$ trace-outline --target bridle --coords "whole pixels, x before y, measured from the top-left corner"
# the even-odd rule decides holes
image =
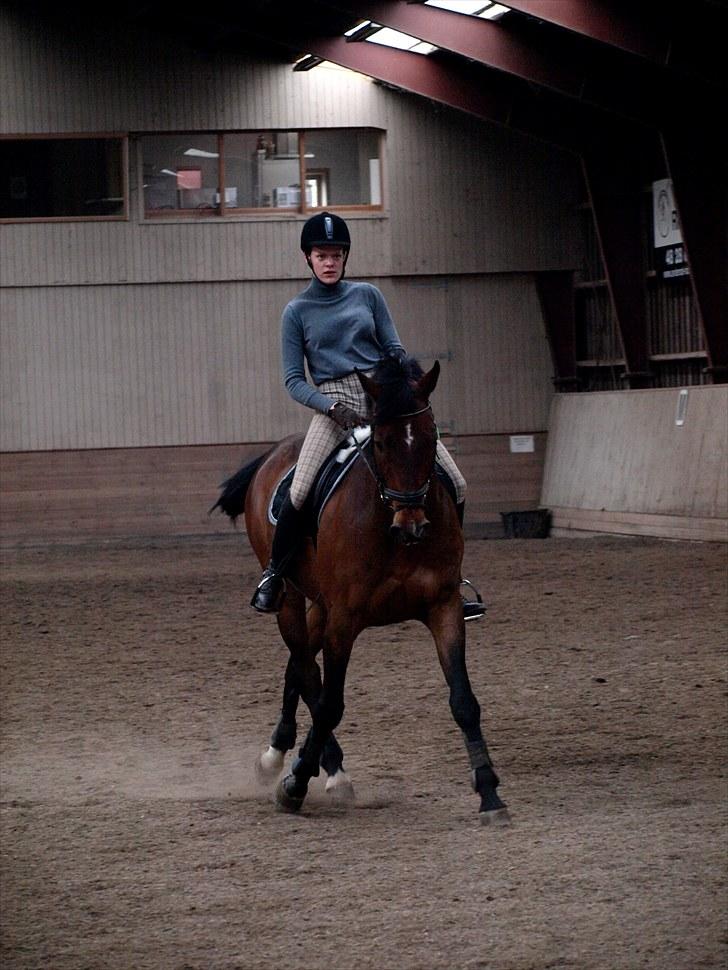
[[[373,448],[371,452],[372,461],[370,462],[354,434],[353,439],[358,452],[375,481],[380,499],[387,508],[394,512],[401,508],[423,508],[430,487],[434,470],[434,464],[426,481],[421,488],[411,491],[398,491],[387,486],[376,464],[376,458]],[[421,409],[395,416],[392,421],[404,419],[417,416],[431,410],[431,406],[429,403]],[[372,443],[373,439],[374,421],[372,427]]]

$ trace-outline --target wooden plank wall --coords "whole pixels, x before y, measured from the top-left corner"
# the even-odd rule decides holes
[[[689,387],[684,424],[675,424],[680,388],[555,395],[552,404],[541,503],[553,510],[555,529],[661,536],[671,538],[728,541],[728,385]]]
[[[0,543],[7,545],[108,540],[138,537],[230,534],[232,527],[225,516],[206,514],[218,495],[218,485],[244,463],[267,449],[266,443],[206,446],[13,453],[0,456]],[[499,528],[500,513],[534,507],[539,497],[545,449],[545,434],[536,435],[536,451],[531,454],[511,454],[507,435],[471,436],[445,440],[470,483],[465,515],[468,535],[480,537]]]
[[[283,306],[301,287],[299,280],[88,287],[30,287],[2,290],[0,448],[11,451],[222,444],[239,441],[271,441],[305,428],[309,417],[283,390],[280,371],[279,320]],[[405,346],[427,366],[434,354],[442,358],[443,372],[434,403],[439,422],[460,434],[517,433],[545,430],[552,390],[549,354],[532,277],[526,274],[486,274],[470,276],[374,279],[386,294]]]

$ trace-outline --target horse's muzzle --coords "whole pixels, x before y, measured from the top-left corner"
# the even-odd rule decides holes
[[[430,527],[430,523],[421,507],[414,508],[403,508],[396,511],[390,529],[390,534],[406,545],[416,544],[427,537]]]

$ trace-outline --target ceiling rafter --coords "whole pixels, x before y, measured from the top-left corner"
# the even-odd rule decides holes
[[[548,23],[668,69],[695,75],[725,85],[725,58],[723,50],[728,22],[728,12],[721,0],[701,0],[687,4],[678,0],[643,0],[639,3],[608,0],[508,0],[509,7],[542,23]]]
[[[591,0],[587,3],[582,0],[508,0],[507,6],[512,9],[601,42],[607,45],[664,65],[668,62],[671,43],[671,38],[659,21],[652,20],[648,22],[635,15],[635,4],[628,9],[607,0]]]
[[[545,51],[536,49],[533,44],[521,40],[501,24],[419,4],[381,0],[358,2],[354,0],[333,0],[329,6],[401,31],[456,54],[572,96],[578,96],[582,85],[582,78],[579,71],[556,63]]]
[[[655,65],[628,57],[621,52],[596,49],[560,32],[550,31],[547,45],[539,32],[516,25],[511,27],[508,18],[494,22],[401,0],[330,0],[329,7],[412,35],[441,49],[605,110],[658,127],[677,111],[691,113],[696,101],[711,102],[716,94],[709,85],[695,78],[687,88],[683,77],[670,75]]]

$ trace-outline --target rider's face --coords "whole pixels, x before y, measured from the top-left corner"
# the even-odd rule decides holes
[[[311,264],[314,273],[318,280],[327,284],[337,283],[341,278],[344,270],[344,249],[339,246],[324,246],[314,246],[310,253]]]

